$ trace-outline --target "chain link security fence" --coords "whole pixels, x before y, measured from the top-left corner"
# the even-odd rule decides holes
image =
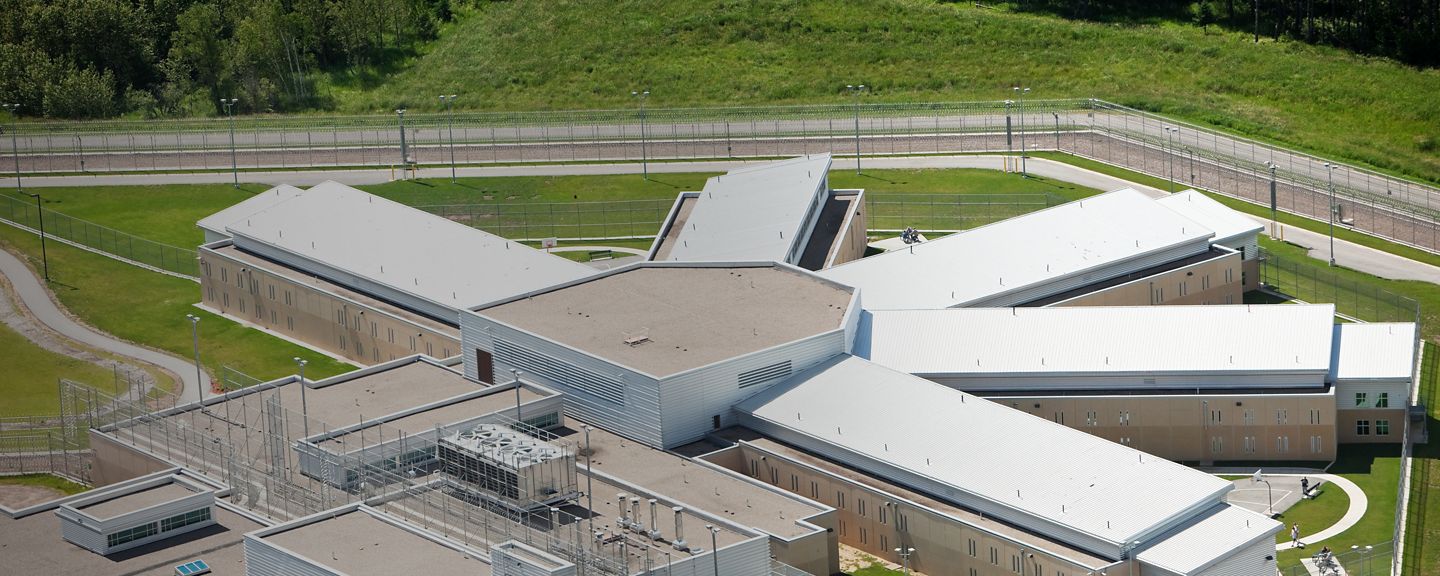
[[[166,245],[47,209],[37,207],[33,200],[16,198],[8,195],[0,195],[0,221],[38,233],[42,231],[49,238],[84,247],[153,269],[198,280],[197,250]]]

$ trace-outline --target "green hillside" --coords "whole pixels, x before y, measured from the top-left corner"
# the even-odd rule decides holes
[[[457,106],[472,109],[555,109],[633,106],[630,90],[649,87],[651,106],[841,102],[845,83],[873,85],[872,101],[1001,99],[1016,82],[1033,87],[1033,98],[1092,96],[1173,114],[1433,179],[1440,179],[1440,73],[1334,49],[1266,39],[1256,46],[1248,34],[1182,24],[1121,25],[1078,21],[921,0],[754,0],[676,0],[660,3],[629,0],[557,0],[545,2],[498,2],[465,11],[431,44],[376,86],[335,81],[326,87],[337,108],[348,112],[384,111],[402,105],[415,109],[438,109],[438,93],[461,93]]]

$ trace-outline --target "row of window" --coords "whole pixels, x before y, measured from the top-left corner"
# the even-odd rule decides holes
[[[1389,408],[1388,392],[1379,392],[1377,394],[1373,408]],[[1355,392],[1355,404],[1356,408],[1365,408],[1368,401],[1368,392]]]
[[[1324,452],[1325,444],[1321,435],[1313,435],[1308,437],[1310,454],[1320,454]],[[1257,450],[1258,443],[1255,436],[1242,436],[1241,441],[1242,451],[1247,454],[1254,454]],[[1289,436],[1276,436],[1275,453],[1286,454],[1289,450]],[[1211,454],[1220,454],[1224,452],[1224,438],[1217,436],[1211,438]]]
[[[172,531],[190,525],[211,520],[211,512],[209,508],[204,508],[162,519],[158,522],[153,522],[123,530],[107,535],[107,546],[112,548],[122,544],[150,537],[160,533]]]
[[[1386,419],[1378,419],[1374,421],[1374,435],[1381,436],[1388,436],[1390,433],[1390,422]],[[1371,420],[1356,420],[1356,434],[1359,436],[1366,436],[1371,435]]]
[[[1098,411],[1086,411],[1085,426],[1094,427],[1101,425]],[[1119,426],[1130,426],[1132,421],[1132,412],[1128,410],[1119,410],[1117,422]],[[1275,424],[1280,425],[1288,425],[1288,409],[1275,409]],[[1211,410],[1209,414],[1209,424],[1216,425],[1223,424],[1223,410]],[[1245,409],[1242,413],[1242,420],[1245,425],[1255,425],[1255,409]],[[1309,411],[1309,423],[1313,425],[1322,424],[1323,416],[1321,410],[1313,409]],[[1375,408],[1383,408],[1388,407],[1388,394],[1381,392],[1376,400]],[[1065,424],[1065,411],[1055,411],[1052,417],[1053,421],[1061,424]],[[1357,393],[1357,406],[1364,406],[1365,393]],[[1012,403],[1012,407],[1018,408],[1018,403]]]

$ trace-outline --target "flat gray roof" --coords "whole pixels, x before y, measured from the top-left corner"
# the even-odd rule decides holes
[[[151,507],[156,505],[181,499],[197,493],[187,487],[174,481],[170,481],[159,485],[109,499],[101,500],[79,508],[85,513],[97,519],[103,520]]]
[[[662,377],[840,328],[852,296],[850,289],[794,269],[770,265],[748,266],[698,266],[642,264],[589,280],[478,310],[478,314],[656,377]],[[649,341],[636,345],[626,344],[627,338],[646,336]]]
[[[174,566],[197,559],[203,559],[217,576],[242,576],[246,575],[242,542],[243,534],[262,528],[260,524],[218,506],[212,511],[217,524],[188,533],[182,537],[170,538],[106,556],[100,555],[64,540],[61,535],[60,518],[52,512],[36,513],[17,520],[0,513],[0,564],[8,574],[75,574],[94,575],[117,574],[157,576],[174,576]]]
[[[813,532],[811,528],[800,526],[797,522],[823,512],[826,507],[795,497],[786,496],[742,478],[703,466],[671,453],[655,449],[593,427],[590,434],[590,445],[593,452],[591,464],[595,470],[712,513],[726,517],[739,524],[756,528],[781,537],[794,537]],[[584,445],[584,432],[571,431],[564,439],[583,449]],[[596,492],[597,498],[609,496],[611,508],[603,508],[597,503],[596,507],[607,513],[613,511],[613,493]],[[583,470],[585,464],[582,456],[576,463]],[[673,522],[661,522],[663,530],[668,523],[673,530]],[[571,428],[580,428],[579,424],[571,420]],[[690,525],[694,531],[701,525]]]
[[[448,547],[359,511],[347,513],[263,537],[267,541],[336,571],[354,576],[408,574],[459,574],[485,576],[491,574],[491,566],[477,558]]]
[[[1100,568],[1110,565],[1111,561],[1065,543],[1017,528],[1013,526],[890,482],[862,471],[840,465],[759,435],[747,429],[732,429],[723,430],[721,435],[743,440],[756,447],[827,472],[870,488],[897,496],[981,528],[989,532],[1029,546],[1065,557],[1092,568]]]
[[[335,451],[347,443],[353,444],[346,449],[360,449],[358,435],[361,430],[369,431],[377,426],[382,427],[387,438],[397,433],[408,435],[432,431],[437,427],[451,424],[474,417],[501,411],[513,416],[515,397],[513,389],[504,389],[493,393],[448,404],[347,432],[322,441],[319,445]],[[522,404],[548,396],[523,386],[520,395]],[[368,443],[380,442],[383,438],[377,435],[367,438]],[[354,443],[349,442],[354,437]]]

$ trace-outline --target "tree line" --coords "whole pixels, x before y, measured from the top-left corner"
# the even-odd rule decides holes
[[[326,106],[315,89],[317,74],[379,66],[411,53],[419,44],[435,38],[439,25],[453,18],[451,0],[0,0],[0,102],[21,104],[20,115],[67,119],[104,118],[124,114],[155,116],[220,114],[220,98],[239,98],[236,112],[292,111]]]
[[[1203,26],[1215,24],[1277,40],[1283,39],[1333,46],[1365,54],[1390,58],[1415,66],[1430,67],[1440,65],[1440,0],[1199,0],[1019,0],[1013,4],[1020,10],[1050,13],[1072,18],[1128,22],[1156,19],[1190,20]]]

